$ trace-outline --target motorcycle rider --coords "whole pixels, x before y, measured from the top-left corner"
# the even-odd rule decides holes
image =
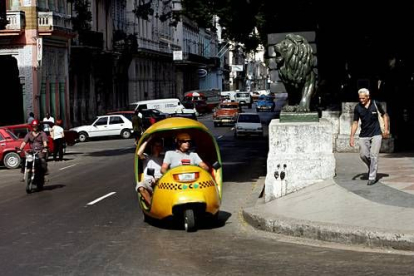
[[[46,161],[47,155],[47,148],[48,138],[46,134],[46,133],[41,130],[40,131],[39,121],[35,119],[31,123],[31,124],[33,130],[26,134],[26,135],[23,141],[20,146],[20,150],[24,150],[23,149],[27,143],[29,143],[32,150],[36,151],[40,151],[39,153],[39,157],[41,162],[41,166],[46,176],[47,173],[48,175],[47,159]],[[23,165],[22,168],[24,170]]]

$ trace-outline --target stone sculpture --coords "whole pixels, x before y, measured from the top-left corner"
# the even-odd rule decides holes
[[[292,34],[287,34],[284,40],[273,46],[276,57],[277,68],[279,71],[279,76],[285,86],[289,101],[289,105],[284,108],[285,111],[310,112],[310,104],[311,98],[315,91],[315,74],[313,70],[315,63],[315,58],[313,54],[313,51],[307,40],[303,36]]]

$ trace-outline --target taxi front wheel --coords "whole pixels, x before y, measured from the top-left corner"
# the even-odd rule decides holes
[[[184,227],[187,232],[192,232],[196,230],[195,224],[195,220],[194,211],[191,209],[186,209],[184,213]]]

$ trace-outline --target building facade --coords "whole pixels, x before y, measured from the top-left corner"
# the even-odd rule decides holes
[[[42,118],[48,111],[53,117],[63,119],[66,127],[80,125],[89,122],[97,116],[111,111],[128,108],[129,103],[142,100],[177,97],[181,98],[186,91],[200,89],[222,88],[222,71],[217,54],[218,50],[217,34],[209,30],[202,29],[188,19],[174,14],[174,1],[106,0],[6,0],[5,4],[8,23],[0,33],[0,88],[11,104],[0,111],[0,125],[23,123],[30,112],[34,112],[37,118]],[[174,53],[180,53],[181,59],[173,59]]]
[[[71,19],[67,12],[67,0],[42,0],[34,1],[6,0],[6,17],[8,22],[4,30],[0,30],[0,80],[2,93],[8,103],[0,110],[0,124],[11,124],[24,122],[30,112],[34,112],[36,118],[42,119],[46,112],[50,112],[55,118],[61,118],[67,125],[69,121],[68,65],[69,41],[74,35],[72,30]]]

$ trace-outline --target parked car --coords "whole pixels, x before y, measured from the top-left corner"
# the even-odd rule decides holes
[[[66,145],[71,146],[75,145],[79,140],[79,136],[77,132],[70,130],[64,130],[64,147],[66,147]],[[50,135],[50,131],[54,125],[55,123],[50,122],[46,121],[39,122],[41,127],[45,132],[49,137]]]
[[[220,104],[218,110],[217,108],[213,115],[214,126],[218,126],[222,124],[234,124],[238,115],[240,111],[240,107],[238,103],[236,102],[224,102]]]
[[[21,160],[24,156],[24,152],[22,151],[19,153],[17,152],[16,147],[20,147],[21,143],[22,143],[23,139],[18,139],[16,135],[7,128],[1,127],[0,130],[0,161],[6,168],[11,169],[15,169],[19,167]],[[29,150],[31,145],[27,144],[26,143],[25,150]]]
[[[257,112],[262,111],[269,111],[274,112],[275,108],[275,105],[274,98],[269,96],[263,95],[261,95],[256,103],[256,110]]]
[[[24,123],[26,124],[21,124],[5,126],[7,128],[17,136],[17,138],[24,139],[27,133],[28,133],[33,130],[31,124],[30,124]],[[54,123],[46,121],[42,121],[41,123],[40,121],[40,129],[45,131],[48,137],[48,144],[49,150],[48,148],[49,153],[53,153],[54,149],[53,139],[50,135],[49,128],[53,127]],[[70,146],[75,145],[78,141],[78,133],[70,130],[64,130],[64,151],[66,150],[66,146],[68,145]]]
[[[121,137],[126,139],[130,138],[133,131],[132,122],[122,115],[102,115],[104,116],[99,116],[89,125],[85,125],[76,127],[69,130],[76,131],[79,135],[79,142],[85,142],[90,138],[105,137],[112,136],[116,136],[120,135]]]
[[[257,113],[243,113],[238,115],[237,120],[235,126],[235,134],[234,132],[235,137],[250,135],[254,135],[263,136],[263,128],[260,117]]]
[[[156,123],[157,122],[164,119],[168,117],[168,114],[163,113],[156,109],[145,109],[140,111],[142,115],[142,120],[143,128],[146,129],[151,126],[151,118],[154,118]],[[132,118],[134,114],[134,111],[113,111],[115,112],[110,112],[106,114],[109,115],[122,115],[124,116],[132,122]]]

